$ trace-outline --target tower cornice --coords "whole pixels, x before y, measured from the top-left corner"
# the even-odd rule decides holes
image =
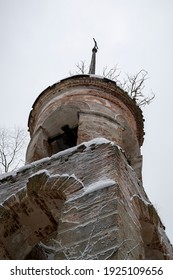
[[[140,147],[143,143],[144,135],[144,120],[142,112],[140,108],[133,99],[129,96],[127,92],[126,92],[118,86],[115,81],[110,80],[104,77],[88,74],[83,75],[77,75],[71,76],[61,80],[58,82],[47,88],[38,96],[33,105],[29,117],[28,124],[29,130],[32,136],[33,130],[34,132],[35,121],[46,103],[47,103],[53,99],[55,95],[60,95],[66,90],[72,88],[78,88],[85,87],[93,89],[96,88],[101,90],[105,92],[104,98],[114,103],[118,100],[120,101],[119,106],[124,105],[129,109],[133,116],[135,120],[137,129],[137,136]],[[97,93],[92,93],[94,97]],[[98,94],[99,96],[99,91]]]

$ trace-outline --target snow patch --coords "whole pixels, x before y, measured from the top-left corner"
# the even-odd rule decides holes
[[[87,148],[85,149],[89,149],[91,145],[95,144],[96,145],[109,144],[113,146],[115,146],[115,143],[105,138],[101,137],[100,138],[96,138],[91,140],[87,142],[84,142],[80,144],[77,146],[61,151],[56,154],[55,154],[50,157],[46,157],[42,159],[27,164],[14,171],[2,174],[1,176],[0,174],[0,180],[2,180],[9,177],[14,177],[19,173],[20,173],[24,172],[33,167],[44,164],[50,160],[50,158],[55,159],[57,159],[66,155],[69,155],[78,150],[78,148],[84,145]],[[116,146],[119,148],[117,145]]]
[[[37,175],[45,174],[50,178],[60,178],[58,177],[63,178],[72,178],[82,184],[80,185],[83,185],[83,182],[76,177],[75,174],[70,174],[66,173],[60,174],[50,174],[50,172],[46,169],[42,169],[32,174],[29,178],[31,178]]]
[[[11,172],[1,174],[0,177],[0,181],[8,178],[9,177],[15,177],[18,171],[19,170],[15,170],[13,171],[9,171]]]
[[[132,195],[134,196],[131,196],[130,200],[132,201],[135,197],[138,197],[140,201],[142,201],[146,206],[151,205],[152,205],[151,202],[146,200],[140,196],[136,194]]]
[[[31,178],[38,175],[45,174],[49,177],[50,177],[50,174],[48,170],[46,169],[42,169],[32,174],[29,178]]]
[[[89,146],[93,144],[93,143],[96,144],[101,145],[99,144],[104,144],[111,143],[111,141],[105,138],[101,137],[99,138],[95,138],[87,142],[84,142],[85,145]]]
[[[115,185],[117,183],[113,180],[109,179],[103,179],[96,182],[87,186],[87,187],[83,185],[83,183],[78,179],[79,183],[80,181],[81,183],[84,187],[83,189],[72,195],[68,198],[66,202],[67,202],[67,203],[75,200],[88,194],[102,189],[105,188]]]
[[[89,193],[96,192],[94,191],[100,190],[104,188],[106,188],[110,186],[112,186],[116,184],[114,180],[108,179],[104,179],[100,180],[92,184],[87,187],[85,187],[84,195],[85,195]]]
[[[90,147],[90,146],[95,145],[109,144],[113,146],[115,145],[115,143],[105,138],[101,137],[99,138],[95,138],[87,142],[84,142],[79,145],[79,146],[76,147],[78,147],[81,145],[85,145],[88,150]]]
[[[106,77],[100,75],[90,74],[89,73],[89,77],[93,78],[92,77],[94,78],[103,79]]]
[[[63,156],[68,155],[72,153],[77,150],[77,147],[79,147],[81,144],[78,146],[76,146],[71,148],[66,149],[55,154],[54,154],[49,158],[55,159]]]
[[[96,144],[94,145],[108,144],[115,145],[114,142],[110,142],[112,141],[105,139],[107,138],[95,138],[89,141],[85,142],[84,142],[74,147],[66,149],[66,150],[61,151],[56,154],[55,154],[50,157],[55,159],[66,155],[69,155],[74,152],[78,150],[79,147],[84,146],[87,148],[85,149],[90,148],[91,145]]]

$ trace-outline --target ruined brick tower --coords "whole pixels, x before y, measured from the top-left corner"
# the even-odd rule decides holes
[[[156,259],[173,259],[172,247],[165,233],[163,225],[157,213],[143,189],[141,172],[142,164],[142,157],[140,151],[144,136],[142,112],[133,100],[111,80],[95,75],[95,62],[97,47],[96,41],[93,50],[90,70],[88,75],[77,75],[64,79],[43,91],[36,100],[30,113],[28,125],[31,138],[27,151],[26,157],[27,165],[19,170],[12,176],[8,175],[1,180],[1,199],[0,258],[5,259]],[[3,192],[6,187],[7,192]]]

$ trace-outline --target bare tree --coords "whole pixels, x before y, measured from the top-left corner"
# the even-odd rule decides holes
[[[103,73],[102,74],[104,77],[117,82],[119,79],[119,77],[121,73],[116,64],[114,67],[110,68],[107,67],[109,66],[105,66],[103,69]]]
[[[142,69],[138,72],[136,73],[138,74],[130,75],[126,74],[126,78],[124,79],[123,83],[119,82],[121,88],[122,86],[123,90],[127,92],[132,99],[136,102],[139,107],[144,106],[150,104],[152,100],[153,100],[155,96],[153,92],[151,96],[145,96],[143,93],[143,91],[145,87],[145,82],[148,78],[148,73],[147,71]]]
[[[9,129],[5,128],[0,128],[0,174],[8,172],[14,170],[22,164],[24,163],[23,157],[27,139],[27,134],[24,129],[18,128]]]
[[[118,70],[117,65],[109,69],[106,67],[103,68],[103,76],[107,78],[116,82],[118,86],[120,86],[124,91],[128,93],[128,94],[136,103],[139,107],[143,106],[148,105],[151,103],[155,96],[155,95],[152,91],[151,96],[145,96],[144,92],[145,84],[145,83],[148,78],[148,73],[147,71],[143,69],[138,72],[137,73],[132,75],[126,74],[125,77],[122,82],[120,77],[121,73],[119,69]]]
[[[85,61],[80,61],[80,62],[76,64],[76,70],[73,72],[70,71],[70,75],[73,76],[71,75],[82,74],[86,74],[88,69],[87,69]]]
[[[122,81],[121,77],[121,72],[118,68],[116,64],[113,68],[109,68],[106,66],[103,68],[102,75],[106,78],[116,82],[118,86],[122,88],[136,103],[139,107],[147,105],[149,105],[154,98],[155,96],[153,92],[152,91],[151,96],[145,96],[144,92],[145,84],[145,83],[148,78],[148,73],[147,71],[143,69],[133,75],[126,74]],[[82,61],[76,65],[77,69],[73,74],[86,74],[87,72],[87,68],[85,65],[85,61]]]

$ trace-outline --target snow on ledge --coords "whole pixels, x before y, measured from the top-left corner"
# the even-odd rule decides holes
[[[105,138],[101,137],[99,138],[95,138],[89,141],[81,143],[78,145],[74,147],[64,150],[52,155],[51,157],[46,157],[41,159],[25,165],[16,170],[0,175],[0,180],[4,180],[6,178],[11,176],[14,177],[19,173],[23,172],[33,167],[34,166],[48,162],[51,158],[54,159],[67,155],[69,155],[74,152],[78,150],[78,148],[84,145],[87,148],[85,149],[89,149],[90,146],[94,144],[96,145],[109,144],[113,146],[115,146],[115,145],[119,148],[115,143]]]
[[[101,189],[109,187],[114,185],[117,183],[113,180],[109,179],[104,179],[100,180],[86,187],[85,188],[84,195],[94,192],[98,190],[102,190]]]
[[[102,179],[98,181],[87,186],[86,186],[80,191],[79,192],[72,195],[68,198],[66,202],[70,202],[75,200],[86,195],[97,191],[105,188],[110,187],[116,184],[116,182],[114,180],[110,179]]]
[[[84,145],[89,146],[93,144],[101,144],[114,143],[109,140],[105,138],[101,137],[99,138],[95,138],[87,142],[83,142]]]
[[[55,159],[61,156],[69,155],[71,153],[77,150],[78,150],[79,147],[84,146],[87,148],[88,148],[92,145],[94,144],[97,145],[108,144],[115,145],[115,143],[110,141],[105,138],[95,138],[91,140],[86,142],[83,142],[76,146],[59,152],[50,157]]]

